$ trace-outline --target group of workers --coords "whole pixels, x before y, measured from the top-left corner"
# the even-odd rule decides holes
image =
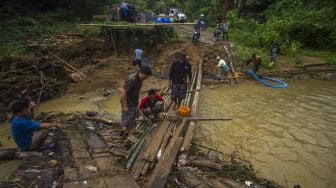
[[[122,135],[127,137],[131,142],[136,142],[134,135],[136,124],[136,120],[140,114],[144,119],[144,120],[149,122],[154,119],[158,118],[158,114],[167,110],[167,106],[162,97],[153,89],[148,90],[148,95],[142,99],[140,105],[139,104],[140,89],[141,89],[143,81],[150,77],[153,74],[149,64],[143,56],[144,54],[140,47],[134,50],[134,57],[133,65],[138,67],[136,73],[129,75],[120,90],[121,96],[121,115],[123,130]],[[32,121],[32,110],[33,106],[30,100],[25,98],[21,98],[14,101],[10,104],[10,108],[14,116],[11,121],[12,127],[12,135],[18,147],[23,151],[35,150],[46,137],[48,132],[47,129],[52,128],[60,128],[60,124],[50,123],[42,123]],[[169,85],[171,89],[171,98],[173,102],[173,109],[180,107],[181,103],[186,96],[188,86],[190,86],[190,82],[192,78],[191,66],[184,52],[179,52],[176,57],[175,61],[171,65],[169,76]],[[250,59],[246,61],[246,65],[253,64],[253,71],[257,73],[261,65],[261,59],[257,54],[253,53]],[[230,71],[230,67],[223,58],[217,57],[218,63],[218,67],[222,73],[227,75]],[[280,51],[280,45],[277,41],[270,51],[272,64],[276,60],[276,56]],[[223,40],[228,40],[228,24],[226,21],[223,25]],[[197,27],[201,27],[201,25],[205,25],[204,19],[204,15],[202,15]]]
[[[121,95],[121,122],[123,129],[121,135],[127,137],[128,140],[132,142],[136,142],[136,138],[133,135],[136,129],[136,121],[140,114],[146,122],[150,122],[158,118],[159,113],[167,111],[167,106],[162,97],[153,89],[148,90],[147,96],[143,98],[139,104],[140,89],[141,89],[143,81],[150,77],[152,74],[152,70],[147,64],[143,64],[143,51],[140,49],[135,49],[135,56],[133,64],[138,67],[135,73],[128,76],[124,83],[123,87],[119,88]],[[11,120],[11,125],[12,135],[18,147],[22,151],[28,151],[46,147],[42,145],[48,134],[48,129],[52,128],[56,129],[61,127],[61,125],[56,123],[44,123],[33,121],[33,104],[30,99],[25,98],[21,98],[11,102],[10,106],[13,116]],[[176,109],[181,105],[182,100],[186,97],[187,89],[192,77],[191,66],[184,52],[179,52],[176,58],[172,64],[169,76],[169,84],[171,88],[171,98],[173,102],[173,108]]]
[[[213,36],[216,41],[218,40],[219,36],[220,36],[222,32],[223,34],[222,38],[224,42],[229,40],[229,23],[227,20],[223,20],[225,21],[221,24],[222,23],[217,23],[216,26]],[[200,36],[200,33],[201,29],[205,29],[207,27],[205,19],[204,14],[202,14],[201,13],[200,18],[197,22],[194,27],[194,35],[197,34],[199,39]],[[194,37],[193,38],[194,40]]]
[[[153,89],[148,90],[148,95],[141,100],[140,105],[139,102],[140,91],[143,81],[145,80],[153,74],[150,67],[146,64],[143,64],[143,52],[141,49],[137,48],[134,53],[135,59],[134,57],[133,65],[138,66],[138,70],[136,73],[129,75],[124,83],[123,87],[119,88],[121,95],[121,99],[122,113],[121,117],[123,130],[121,135],[126,137],[132,142],[136,142],[136,138],[133,135],[136,129],[136,120],[140,114],[146,122],[150,122],[158,118],[158,114],[167,110],[167,106],[162,97]],[[172,62],[169,75],[169,85],[171,89],[171,98],[173,102],[173,109],[176,110],[180,106],[182,101],[186,98],[187,89],[192,78],[191,66],[184,52],[179,52],[176,57],[176,59]]]

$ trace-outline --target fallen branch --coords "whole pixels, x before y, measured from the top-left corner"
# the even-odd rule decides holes
[[[191,144],[196,146],[199,147],[210,150],[211,151],[213,151],[221,154],[225,156],[231,157],[232,155],[224,153],[215,149],[205,146],[197,144],[193,142]],[[249,162],[251,161],[248,161],[248,160],[237,157],[234,157],[242,161]]]
[[[38,73],[39,71],[40,76],[40,80],[41,86],[38,99],[37,102],[38,106],[40,103],[43,91],[44,86],[43,77],[43,72],[39,70]]]
[[[85,75],[77,69],[73,67],[73,66],[66,62],[62,59],[51,52],[49,50],[48,53],[57,59],[61,62],[68,66],[69,67],[74,71],[81,75],[81,76],[85,78],[87,76]]]

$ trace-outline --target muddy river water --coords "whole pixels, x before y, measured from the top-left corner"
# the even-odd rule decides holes
[[[289,82],[289,89],[278,90],[265,87],[255,82],[245,83],[237,87],[221,86],[202,91],[198,111],[201,116],[228,116],[234,119],[229,122],[203,122],[198,124],[195,137],[209,136],[194,142],[212,147],[227,153],[229,153],[240,147],[246,156],[251,159],[255,168],[261,171],[263,177],[274,180],[282,185],[286,186],[286,181],[290,188],[296,184],[306,187],[313,188],[336,187],[336,82],[324,81],[309,80]]]
[[[271,89],[254,82],[247,82],[235,87],[221,85],[211,89],[202,89],[199,107],[199,114],[203,116],[228,116],[234,119],[229,122],[203,122],[198,124],[194,137],[210,136],[196,140],[196,143],[219,149],[225,153],[229,153],[240,147],[247,157],[251,159],[255,168],[261,172],[263,177],[274,180],[282,185],[286,186],[286,181],[290,188],[296,183],[306,188],[327,187],[336,187],[336,82],[324,81],[308,80],[310,81],[293,81],[289,83],[289,88],[282,90]],[[38,112],[58,111],[69,112],[93,110],[101,113],[105,113],[114,118],[119,119],[120,110],[119,97],[115,90],[110,97],[105,98],[93,93],[77,96],[65,96],[45,102],[38,108]],[[16,146],[11,139],[7,139],[10,135],[9,124],[0,126],[0,140],[5,147],[11,147]],[[0,168],[10,166],[14,168],[18,163],[0,163]],[[9,174],[0,173],[2,177]]]

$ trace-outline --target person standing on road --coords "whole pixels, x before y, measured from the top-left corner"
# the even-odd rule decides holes
[[[223,41],[228,41],[229,39],[229,23],[226,21],[224,21],[223,26]]]
[[[127,134],[128,138],[131,142],[136,142],[136,138],[133,136],[133,132],[134,134],[136,128],[136,124],[135,120],[138,116],[138,111],[139,97],[140,91],[143,81],[147,79],[148,77],[152,75],[152,71],[151,71],[150,67],[144,66],[142,66],[138,72],[134,74],[129,75],[125,82],[123,87],[119,88],[121,94],[122,116],[121,114],[122,124],[125,133]]]
[[[183,52],[179,52],[178,55],[177,60],[172,63],[169,76],[169,85],[171,88],[171,98],[174,103],[173,109],[175,110],[176,108],[180,107],[182,100],[186,98],[187,88],[190,83],[192,78],[192,74],[191,69],[192,67],[188,60],[187,61],[186,54]]]
[[[134,66],[138,65],[139,69],[141,68],[142,64],[143,56],[143,52],[140,48],[136,48],[134,51],[134,58],[135,56],[133,63]]]

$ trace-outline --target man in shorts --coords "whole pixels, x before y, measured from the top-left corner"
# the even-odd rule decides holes
[[[122,125],[126,134],[127,134],[129,140],[133,142],[137,142],[133,134],[134,133],[136,128],[136,124],[135,120],[138,116],[139,95],[142,84],[142,82],[150,76],[152,75],[152,71],[151,71],[150,67],[144,66],[142,66],[139,71],[133,74],[129,75],[125,82],[123,87],[119,88],[121,94],[122,116]]]
[[[180,107],[182,100],[186,98],[187,88],[190,83],[192,78],[191,65],[188,61],[184,52],[179,52],[178,55],[177,60],[172,63],[169,76],[169,85],[171,88],[171,98],[174,103],[173,109]]]

